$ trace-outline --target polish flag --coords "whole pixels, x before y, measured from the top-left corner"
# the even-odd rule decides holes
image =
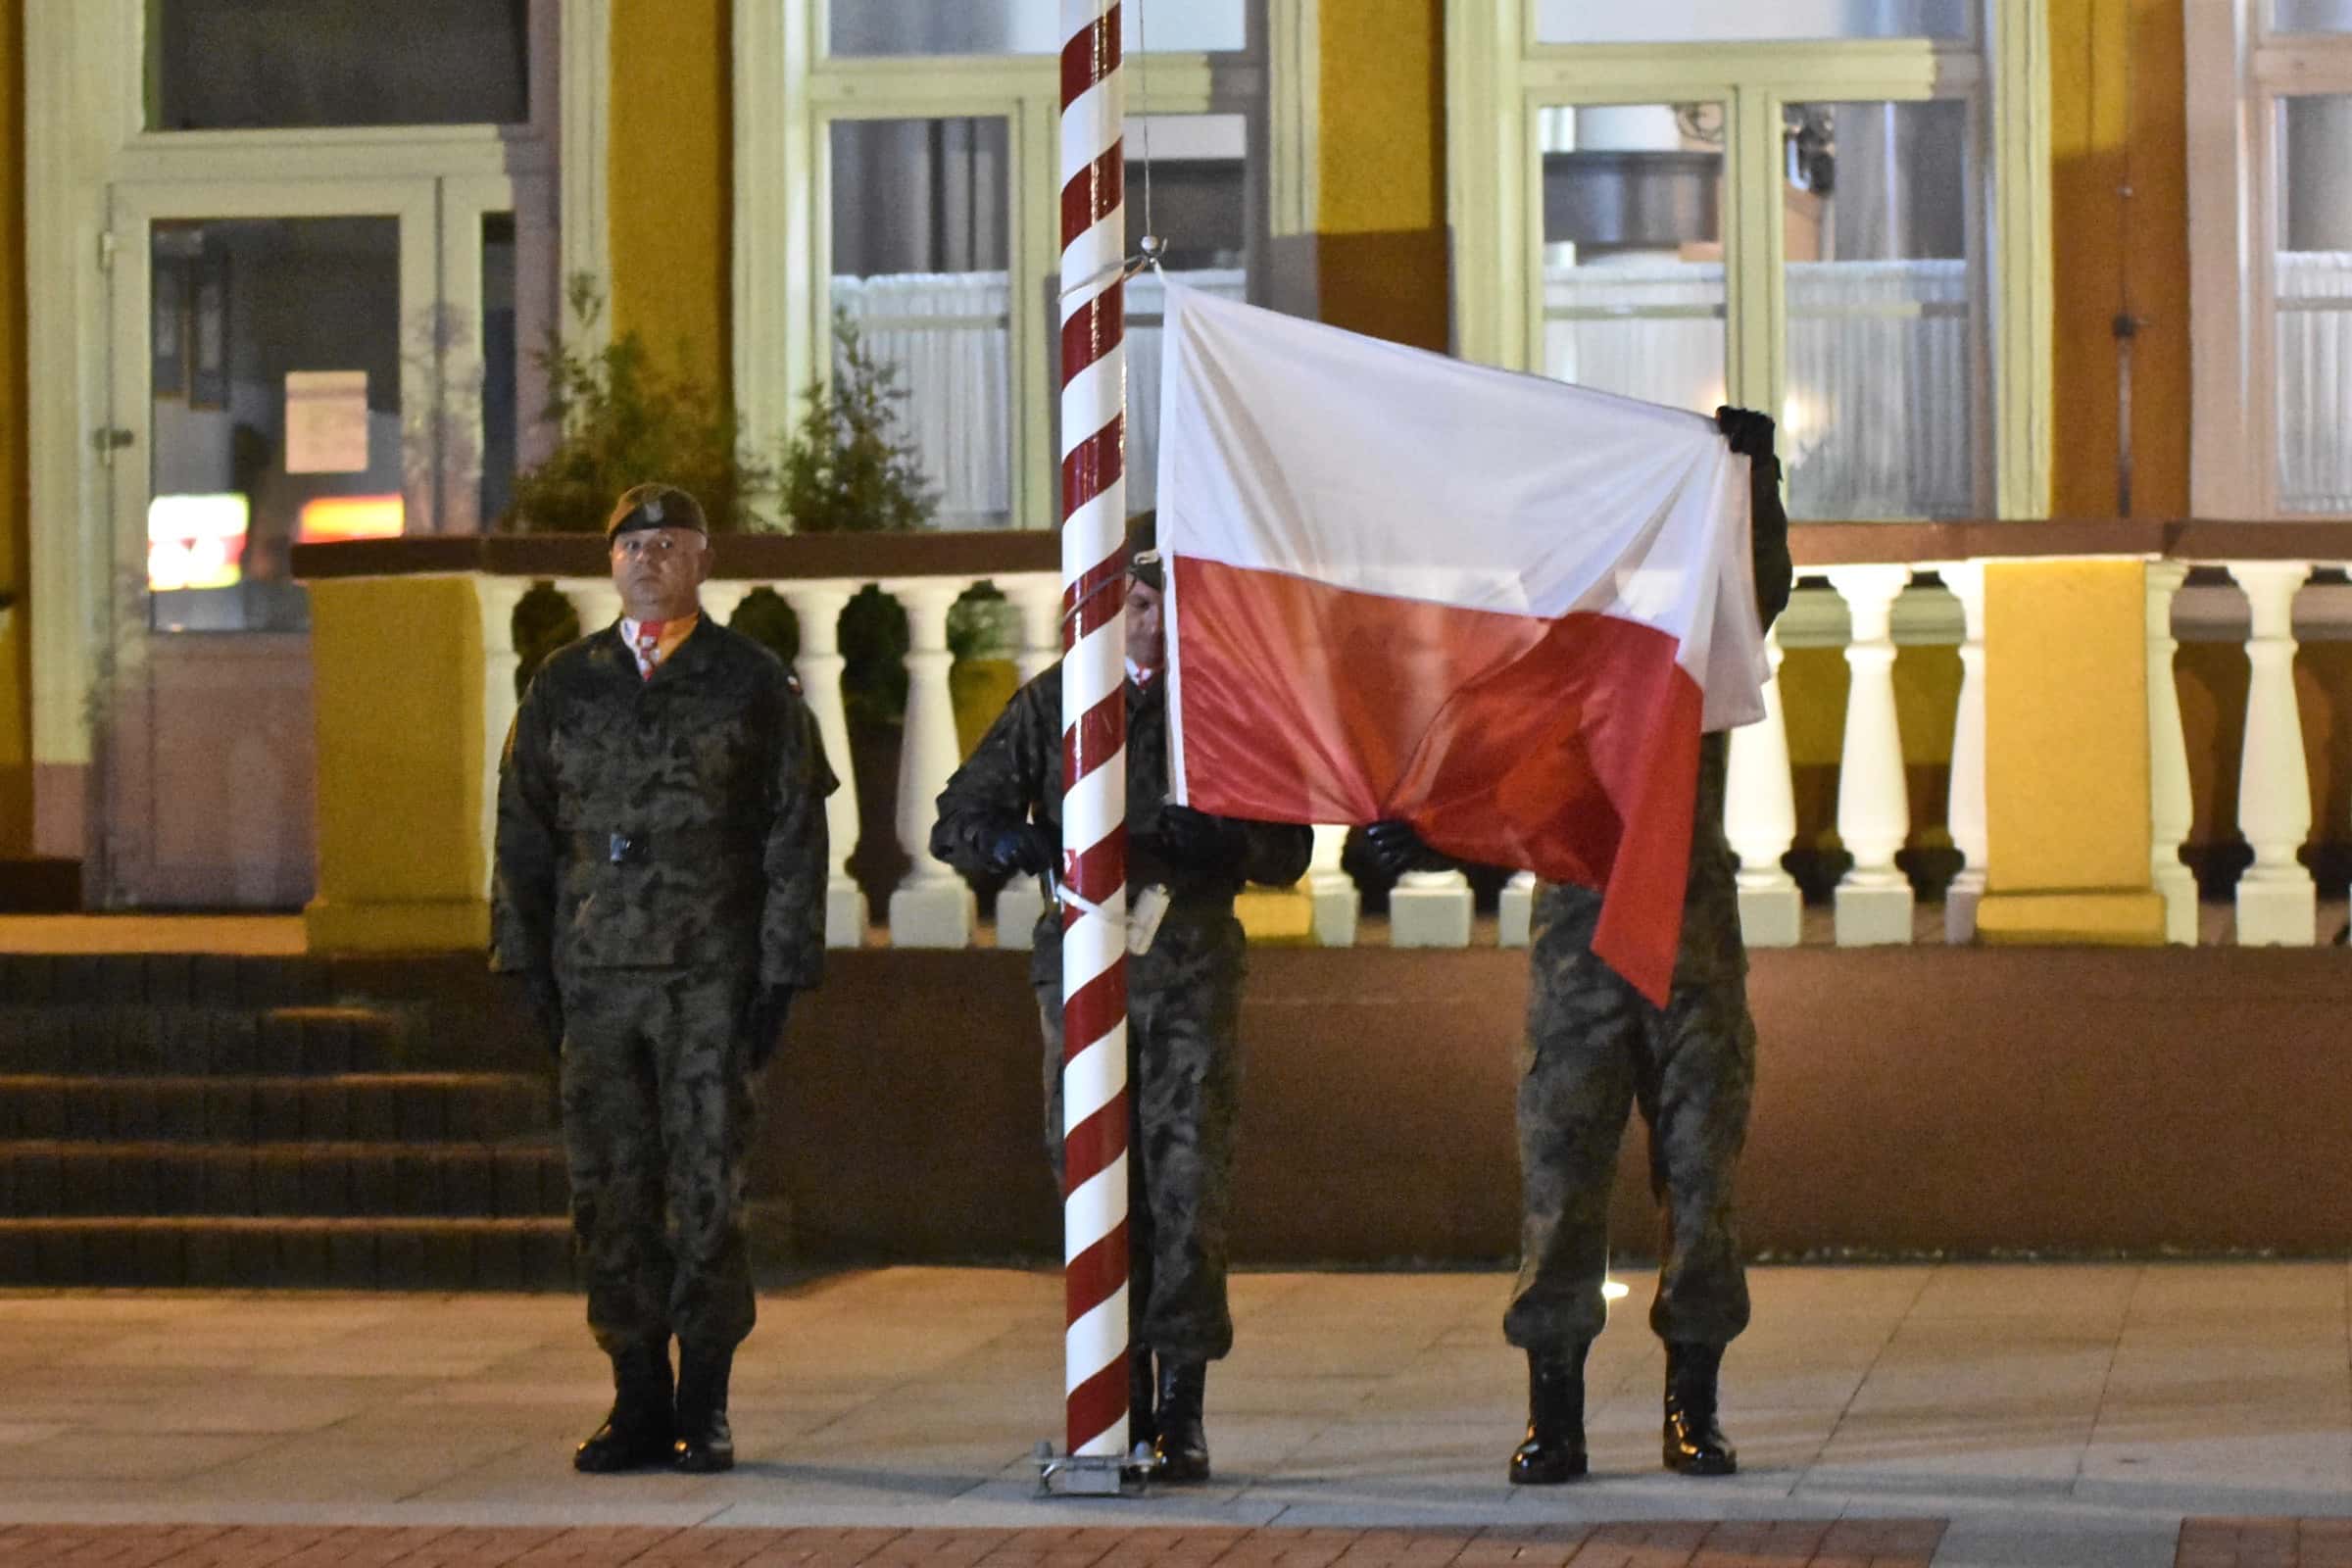
[[[1701,733],[1760,719],[1768,672],[1752,585],[1746,466],[1704,416],[1413,350],[1169,285],[1163,346],[1156,538],[1167,559],[1173,799],[1218,814],[1279,821],[1356,824],[1402,818],[1442,853],[1603,891],[1595,953],[1658,1005],[1666,1002],[1679,942]]]

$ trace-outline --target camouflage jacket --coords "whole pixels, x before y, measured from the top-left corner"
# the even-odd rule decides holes
[[[825,897],[830,868],[823,799],[838,786],[796,682],[772,653],[707,617],[648,679],[614,627],[587,636],[551,656],[523,696],[502,759],[496,830],[492,965],[495,969],[755,966],[763,985],[812,986],[821,978]]]
[[[1060,669],[1058,663],[1022,687],[938,799],[930,849],[941,859],[969,874],[984,869],[992,840],[1006,826],[1034,818],[1058,835],[1062,794]],[[1312,853],[1310,827],[1242,821],[1243,854],[1232,870],[1210,870],[1171,863],[1159,850],[1159,817],[1169,779],[1168,729],[1162,682],[1147,691],[1125,682],[1128,859],[1129,893],[1156,883],[1167,887],[1174,898],[1168,918],[1178,921],[1229,914],[1234,897],[1246,882],[1287,887],[1303,875]],[[1058,916],[1051,902],[1037,931],[1041,945],[1058,940]]]

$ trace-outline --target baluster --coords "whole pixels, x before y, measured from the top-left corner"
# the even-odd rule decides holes
[[[2307,946],[2316,943],[2316,887],[2296,857],[2311,828],[2309,782],[2293,672],[2295,646],[2291,621],[2294,596],[2310,573],[2306,562],[2232,562],[2227,566],[2248,599],[2252,621],[2247,650],[2251,670],[2239,784],[2239,828],[2256,857],[2239,883],[2236,896],[2238,944]]]
[[[2195,880],[2179,853],[2193,823],[2192,798],[2183,725],[2175,672],[2176,642],[2172,625],[2173,602],[2188,571],[2186,564],[2157,560],[2147,565],[2147,677],[2151,778],[2151,870],[2153,886],[2166,902],[2166,941],[2194,946],[2198,939],[2198,898]]]
[[[750,581],[712,579],[703,584],[700,590],[701,611],[718,624],[726,625],[731,623],[742,603],[758,585]]]
[[[1964,627],[1959,653],[1962,674],[1955,720],[1947,797],[1947,828],[1963,864],[1945,893],[1945,941],[1954,945],[1975,941],[1979,906],[1986,887],[1989,848],[1985,780],[1984,569],[1982,562],[1958,562],[1939,566],[1939,573],[1962,607]]]
[[[1463,871],[1451,870],[1407,872],[1390,892],[1391,945],[1397,948],[1460,948],[1469,946],[1475,896]]]
[[[475,574],[473,581],[482,642],[484,694],[481,797],[477,827],[482,856],[482,885],[486,895],[495,876],[494,852],[499,776],[506,742],[519,703],[514,681],[521,661],[512,633],[514,612],[531,585],[527,579]]]
[[[913,864],[890,900],[890,933],[893,947],[953,948],[969,945],[976,920],[976,901],[961,877],[930,853],[929,840],[938,797],[960,760],[949,674],[953,661],[947,642],[948,614],[967,585],[953,578],[913,578],[885,584],[906,610],[910,647],[905,662],[908,681],[896,815],[901,845]]]
[[[1827,575],[1848,606],[1853,629],[1846,653],[1850,681],[1839,777],[1838,830],[1855,863],[1836,889],[1836,941],[1840,947],[1908,943],[1912,937],[1913,893],[1893,858],[1909,837],[1909,811],[1892,675],[1895,655],[1890,626],[1892,605],[1910,578],[1908,565],[1878,565],[1832,567]]]
[[[1060,625],[1062,587],[1058,576],[1049,573],[1025,573],[997,580],[1020,618],[1022,643],[1015,663],[1025,684],[1054,667],[1061,656]],[[997,947],[1020,951],[1032,949],[1035,925],[1046,907],[1042,885],[1037,877],[1022,875],[1009,880],[997,895],[993,915]]]
[[[1313,845],[1306,886],[1313,905],[1313,928],[1318,945],[1333,948],[1351,947],[1355,944],[1360,907],[1360,894],[1352,878],[1343,868],[1342,859],[1348,829],[1345,825],[1319,825],[1313,828]]]
[[[828,948],[861,947],[868,922],[865,895],[845,868],[860,835],[860,816],[841,681],[846,662],[839,650],[838,621],[854,592],[854,584],[836,580],[798,580],[779,585],[779,592],[794,612],[800,633],[797,671],[830,764],[841,785],[826,802],[829,860],[825,929]]]
[[[1794,947],[1801,937],[1801,893],[1781,860],[1794,843],[1796,821],[1786,723],[1778,676],[1785,655],[1776,632],[1767,635],[1768,676],[1763,688],[1765,714],[1760,721],[1732,731],[1729,742],[1725,814],[1725,836],[1741,862],[1738,875],[1740,921],[1744,944],[1751,948]]]
[[[609,578],[565,578],[556,580],[555,586],[573,607],[583,635],[593,634],[614,624],[621,615],[621,603],[618,590]]]
[[[1499,891],[1497,914],[1497,946],[1505,948],[1523,948],[1531,945],[1533,906],[1538,879],[1532,871],[1522,870],[1515,873]]]

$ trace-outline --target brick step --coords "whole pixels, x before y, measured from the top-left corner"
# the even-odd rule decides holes
[[[288,1077],[69,1077],[53,1075],[0,1075],[0,1140],[35,1140],[246,1144],[289,1142],[478,1143],[543,1135],[552,1125],[548,1085],[543,1077],[519,1074],[390,1073]]]
[[[0,954],[0,1002],[28,1004],[61,1003],[192,1004],[255,1008],[274,1005],[324,1004],[335,1000],[335,964],[329,958],[303,956],[260,956],[203,954]]]
[[[395,1065],[399,1054],[401,1019],[393,1013],[365,1007],[313,1004],[243,1008],[210,1004],[128,1002],[0,1005],[0,1068],[19,1073],[61,1075],[297,1075],[377,1071]]]
[[[174,1217],[0,1219],[0,1287],[46,1286],[332,1287],[353,1289],[507,1290],[568,1289],[574,1284],[568,1223],[562,1219],[285,1218]]]
[[[567,1181],[561,1152],[549,1143],[408,1146],[360,1143],[274,1144],[224,1146],[156,1143],[0,1142],[0,1214],[24,1217],[331,1216],[528,1218],[564,1215],[567,1207]]]

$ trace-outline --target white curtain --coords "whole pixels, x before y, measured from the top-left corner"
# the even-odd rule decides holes
[[[868,351],[901,370],[901,425],[911,438],[929,481],[937,488],[937,526],[947,529],[1000,528],[1011,525],[1010,342],[1006,273],[989,272],[833,278],[833,307],[853,319]]]
[[[2352,252],[2282,252],[2278,255],[2277,306],[2278,316],[2277,404],[2279,504],[2283,511],[2322,514],[2352,512]]]
[[[1967,264],[1959,260],[1790,264],[1787,273],[1788,369],[1781,451],[1788,469],[1791,513],[1804,517],[1853,519],[1967,516],[1975,510],[1973,334]],[[1706,412],[1724,400],[1724,284],[1721,265],[1656,261],[1551,269],[1545,277],[1545,368],[1548,374],[1587,386]]]
[[[943,529],[1002,528],[1016,524],[1011,514],[1011,355],[1006,275],[999,272],[902,274],[864,278],[836,276],[831,284],[834,306],[850,316],[874,354],[902,370],[902,425],[911,436],[929,480],[940,492],[936,524]],[[1150,508],[1155,491],[1163,283],[1149,271],[1128,281],[1128,505],[1134,511]],[[1176,280],[1219,297],[1242,300],[1247,294],[1246,273],[1239,270],[1203,270],[1172,273]],[[1051,524],[1053,517],[1016,520]]]

